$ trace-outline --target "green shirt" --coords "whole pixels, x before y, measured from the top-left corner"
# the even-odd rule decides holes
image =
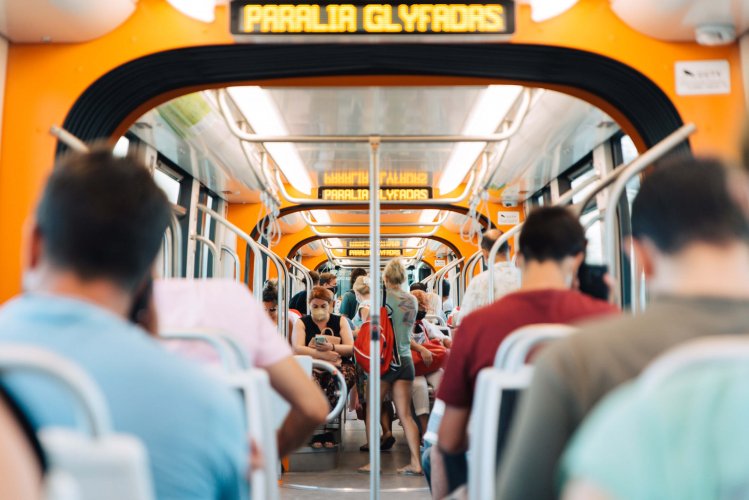
[[[580,478],[592,483],[614,498],[641,500],[677,499],[746,498],[749,493],[749,453],[749,434],[745,431],[749,418],[749,367],[746,362],[722,360],[688,367],[646,389],[642,379],[622,387],[605,398],[595,409],[578,431],[564,456],[562,464],[562,480]]]
[[[402,357],[411,357],[410,344],[410,336],[413,329],[418,308],[416,298],[408,292],[397,289],[388,288],[386,292],[386,303],[392,312],[391,318],[399,354]]]
[[[348,290],[343,296],[341,305],[340,310],[340,314],[347,317],[349,319],[353,319],[356,314],[358,305],[355,294],[352,290]]]

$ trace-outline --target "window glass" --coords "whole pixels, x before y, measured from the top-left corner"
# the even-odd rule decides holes
[[[154,169],[154,181],[165,193],[170,202],[174,204],[178,203],[180,187],[180,182],[167,174],[158,169]]]
[[[602,236],[602,222],[598,218],[600,213],[597,209],[583,215],[580,219],[581,224],[586,228],[586,234],[587,244],[585,261],[590,264],[600,265],[604,263],[603,245]]]
[[[113,150],[112,155],[119,157],[123,157],[127,156],[130,144],[130,140],[126,137],[122,136],[117,142]]]
[[[580,185],[584,183],[595,176],[595,171],[592,167],[580,175],[571,180],[570,185],[572,189],[576,188]],[[595,189],[595,185],[592,184],[573,196],[572,202],[576,203],[580,202],[585,199],[587,195]]]

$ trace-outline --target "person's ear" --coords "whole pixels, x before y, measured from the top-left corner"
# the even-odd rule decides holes
[[[23,271],[35,269],[39,264],[42,258],[43,246],[43,238],[35,219],[31,217],[24,222],[22,232],[22,267]]]
[[[573,261],[573,274],[575,274],[576,275],[585,258],[585,252],[583,251],[574,256]]]
[[[631,252],[630,258],[634,258],[634,260],[644,273],[647,280],[654,275],[655,269],[655,259],[657,251],[653,243],[645,239],[640,240],[633,238],[627,238],[627,247],[631,248]]]

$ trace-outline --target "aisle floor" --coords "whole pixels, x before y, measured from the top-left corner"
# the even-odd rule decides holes
[[[321,472],[297,472],[284,474],[281,489],[281,499],[329,500],[339,498],[362,500],[369,498],[369,475],[356,472],[358,468],[368,463],[369,457],[368,453],[359,451],[359,446],[365,442],[365,432],[363,422],[358,420],[347,420],[345,430],[344,449],[339,455],[337,469]],[[431,498],[424,477],[411,477],[396,474],[396,469],[408,464],[408,447],[401,426],[396,422],[393,427],[396,443],[390,451],[381,452],[382,473],[381,478],[381,490],[383,498],[411,500],[427,500]],[[306,487],[341,488],[350,488],[355,491],[335,490],[307,490]]]

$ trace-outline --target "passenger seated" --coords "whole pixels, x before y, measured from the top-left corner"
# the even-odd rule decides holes
[[[147,168],[133,159],[114,157],[109,149],[95,148],[91,153],[70,155],[52,171],[26,238],[25,293],[0,308],[0,341],[38,346],[70,359],[82,367],[101,388],[112,416],[114,431],[136,435],[146,446],[157,496],[161,499],[222,499],[247,497],[248,446],[239,395],[191,364],[165,351],[160,344],[128,320],[137,292],[143,290],[171,216],[171,204],[154,182]],[[3,378],[5,386],[35,427],[75,426],[76,414],[67,394],[46,377],[27,374],[10,374]]]
[[[363,323],[369,320],[370,300],[370,282],[368,276],[359,276],[355,282],[352,288],[355,294],[357,302],[356,312],[352,318],[352,321],[356,329],[353,336],[356,337],[356,333]]]
[[[503,499],[556,498],[555,476],[559,460],[567,442],[588,413],[608,392],[636,376],[657,356],[679,343],[698,337],[711,335],[744,334],[749,331],[749,224],[729,193],[726,169],[716,160],[679,158],[658,167],[644,179],[632,209],[632,246],[645,274],[652,301],[642,314],[591,324],[572,336],[554,343],[544,350],[536,363],[532,384],[521,401],[500,470],[498,494]]]
[[[431,351],[424,347],[428,340],[433,339],[438,340],[449,348],[451,344],[451,339],[443,334],[436,326],[424,320],[428,306],[428,298],[426,294],[418,289],[410,293],[417,299],[418,310],[411,338],[411,350],[419,353],[427,368],[432,362],[433,357]],[[422,437],[426,431],[430,411],[429,388],[431,387],[436,395],[444,370],[440,368],[425,375],[420,375],[415,377],[412,388],[412,398],[416,417],[419,421]]]
[[[262,299],[264,311],[275,325],[278,325],[278,289],[277,280],[274,279],[266,281],[262,293]],[[293,314],[289,314],[288,319],[288,332],[292,332],[295,321],[300,318]]]
[[[355,283],[359,277],[365,277],[367,273],[366,269],[360,268],[355,268],[351,271],[350,280],[352,287],[343,295],[340,310],[340,314],[350,320],[353,320],[358,309],[358,300],[354,288]]]
[[[10,400],[7,394],[0,387],[0,499],[15,500],[40,500],[42,496],[42,475],[45,468],[45,460],[38,441],[33,430],[14,402]]]
[[[314,287],[311,292],[308,305],[311,314],[304,316],[295,323],[292,336],[292,346],[295,354],[312,356],[314,358],[329,362],[340,369],[344,376],[348,390],[355,386],[356,380],[356,373],[353,357],[353,338],[347,319],[332,313],[333,305],[332,291],[322,287]],[[314,371],[314,377],[328,398],[331,408],[333,408],[339,396],[346,398],[346,394],[337,395],[338,381],[327,371]],[[324,441],[323,446],[332,448],[336,444],[331,441]]]
[[[507,242],[500,246],[496,255],[494,266],[494,301],[498,300],[505,295],[519,289],[521,285],[521,278],[520,271],[510,262],[510,248]],[[492,303],[488,269],[471,278],[465,292],[459,312],[454,318],[456,325],[471,312]],[[490,229],[484,233],[480,245],[484,263],[488,264],[488,260],[491,249],[496,241],[503,233],[496,229]]]
[[[438,396],[447,405],[438,433],[438,447],[444,457],[450,492],[467,482],[467,470],[465,454],[468,447],[467,429],[477,376],[481,369],[492,366],[496,352],[504,339],[512,332],[523,326],[538,323],[573,323],[598,315],[617,313],[617,309],[605,302],[582,294],[570,288],[585,254],[586,242],[583,229],[576,217],[564,207],[544,207],[531,212],[524,224],[519,241],[519,258],[523,279],[521,287],[517,292],[507,294],[498,301],[474,312],[463,319],[455,338]],[[433,468],[433,477],[440,473]]]
[[[561,484],[566,484],[563,497],[568,500],[748,498],[749,480],[746,474],[746,451],[749,447],[749,434],[746,424],[749,418],[749,368],[746,359],[722,360],[686,366],[666,379],[647,385],[642,377],[623,385],[605,397],[593,410],[575,434],[563,458]]]
[[[293,296],[290,300],[289,305],[290,309],[296,310],[302,315],[307,314],[307,294],[308,290],[304,289]],[[320,275],[315,271],[310,271],[309,274],[312,281],[312,286],[319,286]]]
[[[253,367],[263,369],[268,373],[270,385],[292,407],[277,435],[279,456],[284,456],[304,445],[316,427],[325,421],[328,411],[328,406],[324,396],[315,384],[294,359],[288,343],[277,330],[277,323],[273,323],[246,286],[230,279],[193,280],[187,279],[155,280],[154,293],[161,331],[197,330],[218,331],[228,335],[240,345]],[[202,363],[217,363],[220,359],[211,347],[200,343],[190,343],[178,348],[178,352]]]
[[[452,312],[454,308],[453,302],[450,296],[451,286],[448,281],[444,280],[442,283],[442,294],[441,292],[442,300],[442,309],[445,317],[449,317]]]

